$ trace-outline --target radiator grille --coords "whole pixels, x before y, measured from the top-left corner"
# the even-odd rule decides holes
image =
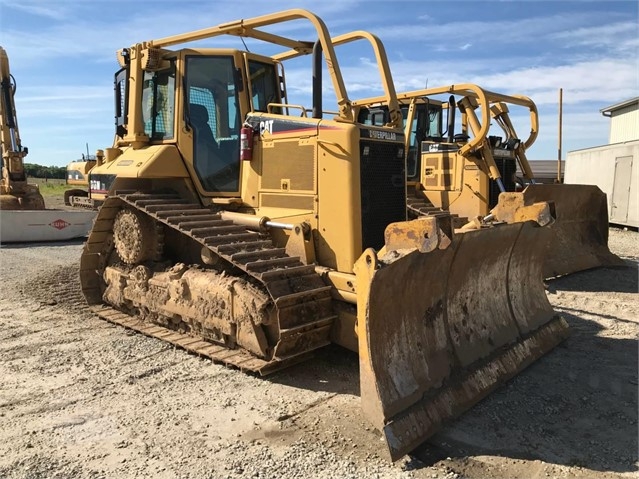
[[[507,192],[515,192],[515,184],[514,177],[517,167],[515,159],[509,158],[495,158],[495,162],[502,178],[502,181]],[[490,182],[489,201],[489,207],[492,208],[496,206],[500,192],[499,188],[496,182],[491,180]]]
[[[263,175],[261,181],[262,189],[281,189],[281,181],[285,179],[290,180],[288,190],[315,192],[315,167],[314,148],[313,144],[305,145],[299,145],[299,141],[296,139],[292,141],[278,140],[273,148],[263,148]]]
[[[111,187],[116,178],[116,174],[89,174],[89,191],[97,193],[106,193]]]
[[[372,247],[379,250],[384,244],[384,230],[389,223],[406,220],[406,196],[404,159],[402,154],[403,145],[399,143],[384,142],[361,139],[360,144],[360,168],[363,248]]]

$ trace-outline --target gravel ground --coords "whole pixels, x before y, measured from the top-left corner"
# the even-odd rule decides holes
[[[0,377],[0,478],[156,477],[161,478],[332,478],[365,477],[370,478],[637,477],[637,370],[639,233],[611,228],[610,248],[628,261],[629,268],[591,270],[547,282],[550,302],[570,323],[573,333],[568,340],[457,420],[412,455],[392,464],[387,461],[383,442],[361,415],[358,394],[358,363],[355,355],[336,347],[326,348],[313,360],[265,378],[249,376],[97,319],[87,310],[79,290],[77,266],[82,244],[74,243],[4,247],[0,249]]]

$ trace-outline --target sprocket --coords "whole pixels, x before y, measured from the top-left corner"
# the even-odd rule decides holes
[[[161,254],[163,243],[161,235],[153,220],[147,216],[131,209],[126,208],[119,211],[114,219],[113,232],[114,242],[115,248],[120,258],[126,263],[132,265],[139,264],[151,260],[158,260]]]

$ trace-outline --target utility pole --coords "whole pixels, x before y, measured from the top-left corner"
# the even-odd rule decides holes
[[[562,124],[563,102],[563,90],[561,87],[559,90],[559,109],[558,132],[558,148],[557,171],[557,183],[562,183],[562,170],[561,166],[562,152]]]

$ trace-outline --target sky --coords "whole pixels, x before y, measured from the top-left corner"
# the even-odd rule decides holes
[[[540,114],[540,137],[528,151],[529,160],[558,159],[559,89],[563,89],[563,160],[566,152],[608,143],[609,119],[601,115],[600,109],[639,96],[639,1],[424,1],[332,0],[295,2],[279,0],[262,1],[225,0],[189,1],[159,0],[0,0],[0,44],[8,53],[17,88],[15,100],[22,144],[30,149],[25,162],[62,167],[89,151],[111,146],[114,135],[113,76],[118,68],[115,51],[136,43],[292,8],[306,8],[324,20],[332,36],[360,29],[376,34],[384,43],[396,89],[402,91],[470,82],[495,92],[527,95],[536,103]],[[372,49],[362,41],[336,49],[350,100],[380,95],[382,90]],[[289,103],[310,106],[310,61],[297,60],[285,65]],[[295,21],[267,31],[312,41],[313,32],[308,21]],[[219,38],[188,45],[245,49],[239,38]],[[527,112],[512,111],[521,136],[528,132]],[[246,41],[248,48],[255,53],[274,53],[262,42]]]

